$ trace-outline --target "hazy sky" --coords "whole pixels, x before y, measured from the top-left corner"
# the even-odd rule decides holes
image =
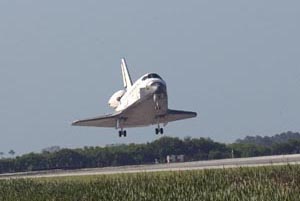
[[[169,124],[165,130],[166,136],[177,136],[208,137],[221,142],[230,142],[247,135],[270,135],[286,131],[300,131],[300,38],[300,1],[265,0],[239,1],[217,1],[205,0],[183,1],[179,0],[157,1],[143,1],[139,0],[123,1],[97,1],[53,0],[49,1],[31,0],[0,0],[0,151],[7,152],[12,148],[19,154],[37,150],[54,145],[65,147],[100,146],[116,143],[138,143],[151,141],[161,136],[155,136],[154,127],[127,129],[128,138],[119,138],[115,129],[76,127],[70,126],[71,122],[77,119],[96,116],[112,112],[106,103],[111,95],[122,87],[120,67],[120,57],[126,57],[134,81],[146,72],[156,72],[162,76],[168,84],[169,102],[170,108],[189,110],[198,112],[198,118]]]

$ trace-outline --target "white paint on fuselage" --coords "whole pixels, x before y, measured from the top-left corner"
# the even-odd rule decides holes
[[[127,88],[127,90],[123,96],[120,101],[120,105],[114,110],[119,111],[121,111],[127,108],[135,103],[139,101],[142,101],[149,98],[149,96],[153,96],[155,92],[153,88],[150,85],[154,83],[158,83],[166,87],[166,84],[164,80],[160,78],[149,78],[145,79],[148,75],[153,73],[148,73],[143,76],[139,79],[129,88]],[[165,91],[163,97],[163,98],[162,102],[166,102],[161,106],[161,110],[166,111],[168,107],[167,102],[167,91]],[[149,105],[153,111],[155,108]],[[147,105],[144,106],[147,107]]]

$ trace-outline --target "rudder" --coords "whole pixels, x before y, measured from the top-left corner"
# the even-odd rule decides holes
[[[132,82],[129,71],[128,72],[127,64],[125,58],[122,58],[121,61],[121,66],[123,81],[124,85],[124,89],[125,87],[126,89],[132,86]]]

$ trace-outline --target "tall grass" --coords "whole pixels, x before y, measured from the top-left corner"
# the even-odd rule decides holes
[[[231,200],[236,201],[247,200],[252,201],[256,200],[263,201],[300,200],[300,166],[281,166],[250,168],[224,169],[216,170],[190,171],[165,172],[157,173],[124,174],[114,175],[92,176],[70,177],[46,179],[27,179],[5,180],[0,180],[0,200],[6,201],[13,200],[27,201],[44,200],[101,200],[112,200],[116,201],[121,200],[139,201],[144,200],[168,200],[172,201],[176,200],[185,201],[200,200],[221,201]]]

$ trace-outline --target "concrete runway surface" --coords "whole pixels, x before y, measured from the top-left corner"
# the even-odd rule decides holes
[[[76,176],[93,175],[116,174],[132,173],[147,172],[170,171],[198,170],[205,169],[233,168],[242,167],[266,166],[275,165],[300,164],[300,154],[295,154],[291,155],[287,155],[269,156],[246,158],[224,159],[218,160],[200,161],[190,162],[162,164],[138,165],[116,167],[96,168],[85,169],[71,170],[60,170],[40,171],[26,172],[16,173],[0,174],[0,179],[32,178],[49,177]]]

